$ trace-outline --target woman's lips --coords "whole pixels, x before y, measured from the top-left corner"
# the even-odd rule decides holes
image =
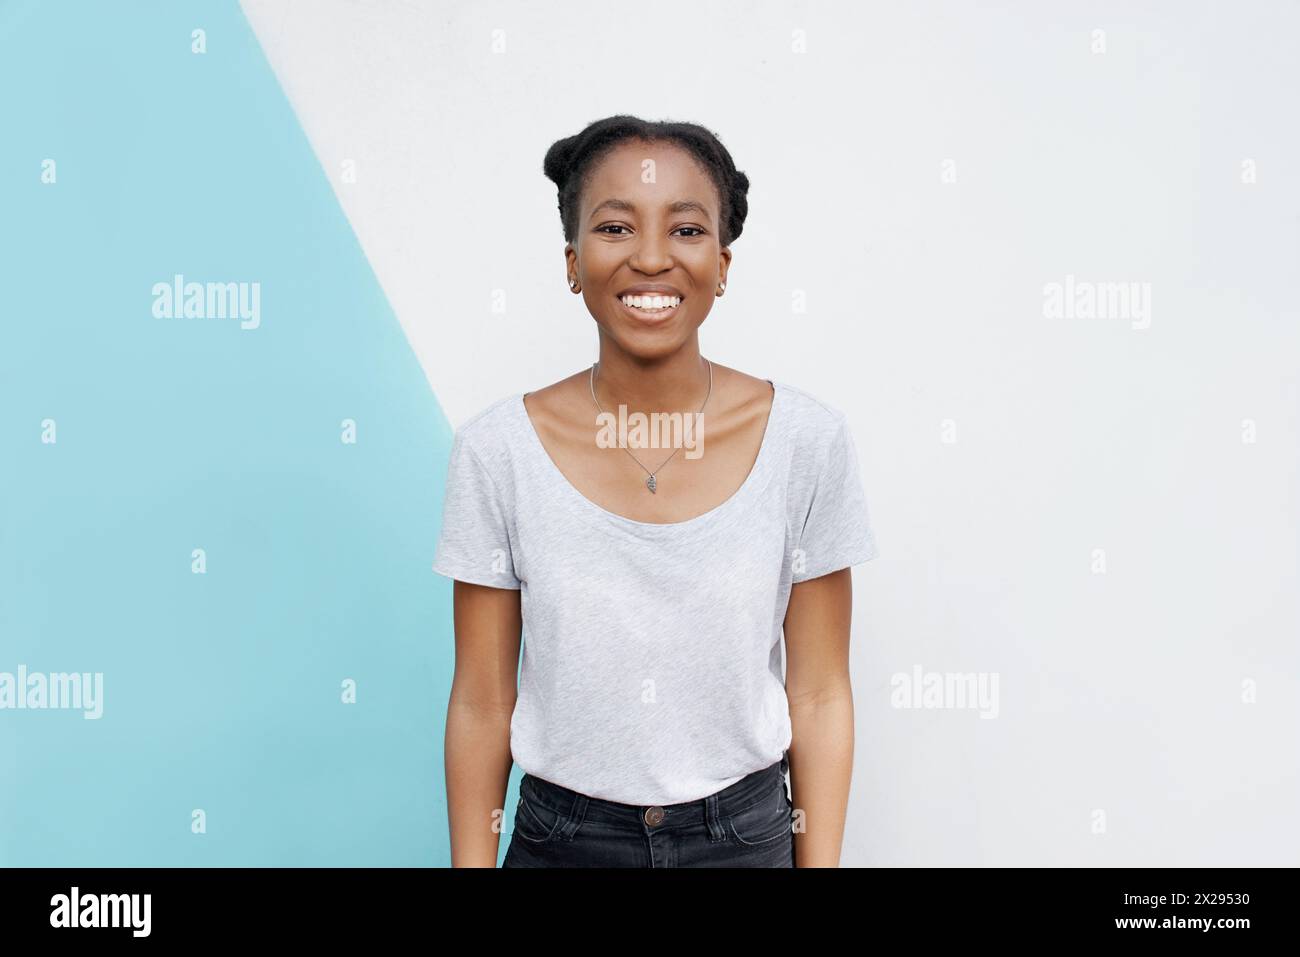
[[[641,323],[651,325],[661,324],[672,318],[681,307],[684,302],[684,298],[675,306],[653,311],[648,311],[626,305],[620,297],[616,297],[619,305],[627,315]]]

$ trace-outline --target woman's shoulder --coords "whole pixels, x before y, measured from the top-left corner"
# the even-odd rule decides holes
[[[524,449],[539,441],[538,434],[547,435],[553,424],[573,417],[569,414],[579,398],[577,386],[587,387],[579,381],[582,372],[568,378],[544,387],[526,392],[517,391],[501,396],[466,419],[456,430],[456,439],[471,448],[485,464],[491,467],[503,467]]]
[[[826,400],[819,394],[787,382],[774,381],[774,385],[784,390],[791,413],[802,424],[836,428],[845,417],[844,411],[838,406]]]
[[[733,394],[739,397],[735,402],[741,406],[751,405],[756,409],[775,390],[773,407],[777,414],[773,420],[795,435],[806,436],[809,431],[817,433],[836,428],[843,413],[817,394],[788,382],[770,377],[756,376],[715,363],[714,367]]]
[[[455,430],[455,440],[469,447],[483,460],[498,458],[503,449],[508,449],[517,438],[519,428],[518,415],[522,394],[516,392],[497,398],[462,422]]]
[[[841,407],[828,401],[819,393],[789,383],[774,381],[774,385],[783,392],[781,397],[785,405],[783,421],[787,437],[794,449],[806,456],[811,455],[814,459],[833,441],[847,422],[847,415]]]
[[[828,464],[842,458],[837,452],[851,440],[847,414],[839,405],[826,399],[822,393],[787,383],[774,381],[785,404],[782,419],[783,444],[787,451],[788,483],[791,490],[800,489],[810,491]]]

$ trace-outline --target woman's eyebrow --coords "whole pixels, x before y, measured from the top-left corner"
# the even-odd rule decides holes
[[[697,212],[705,217],[709,216],[709,210],[704,204],[694,200],[680,200],[669,204],[665,208],[668,213]],[[635,204],[627,200],[611,198],[603,201],[594,208],[591,215],[593,219],[600,211],[607,209],[633,213],[638,209]]]

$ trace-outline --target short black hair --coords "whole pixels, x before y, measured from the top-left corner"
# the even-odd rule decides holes
[[[746,174],[737,170],[730,154],[714,133],[697,124],[668,121],[649,121],[630,115],[615,115],[591,122],[581,132],[557,141],[547,150],[543,165],[544,174],[557,185],[558,203],[565,240],[572,243],[576,235],[579,199],[595,163],[618,144],[626,141],[669,142],[688,150],[709,174],[717,189],[721,203],[719,215],[721,246],[729,246],[741,234],[748,209],[747,192],[750,184]]]

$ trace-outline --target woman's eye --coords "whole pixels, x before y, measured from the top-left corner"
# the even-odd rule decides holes
[[[596,228],[596,232],[607,232],[607,234],[620,234],[618,233],[609,232],[613,230],[625,230],[628,228],[621,224],[604,224]],[[673,232],[680,232],[685,229],[691,233],[685,238],[693,238],[706,232],[701,227],[680,227]]]

